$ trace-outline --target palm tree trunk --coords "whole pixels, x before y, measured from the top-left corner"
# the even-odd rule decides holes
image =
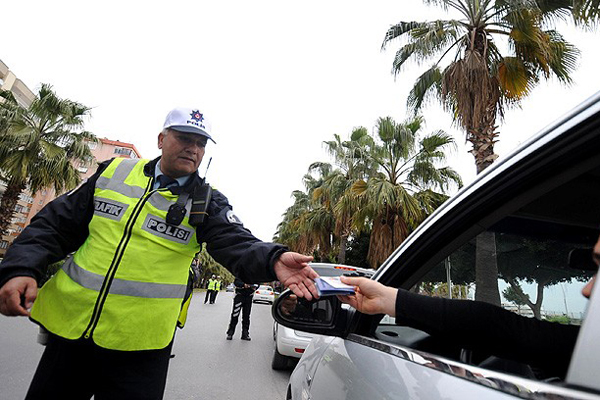
[[[500,306],[501,302],[498,286],[498,269],[496,255],[495,233],[491,232],[484,232],[476,238],[476,288],[475,299],[483,301]],[[472,143],[473,147],[471,151],[474,157],[478,174],[492,164],[497,157],[494,151],[495,138],[499,135],[495,131],[495,126],[496,104],[489,104],[485,114],[477,127],[468,130],[468,135],[467,139]]]
[[[345,264],[346,252],[347,248],[348,236],[350,236],[346,233],[343,233],[340,238],[339,249],[338,258],[337,256],[338,263]]]
[[[8,234],[8,229],[11,223],[13,217],[16,212],[15,209],[20,195],[26,187],[26,182],[12,178],[9,182],[3,195],[0,202],[0,236]]]
[[[498,156],[494,152],[494,146],[497,141],[496,138],[499,134],[496,130],[495,121],[496,109],[495,105],[490,104],[487,109],[485,114],[477,127],[468,128],[467,140],[472,143],[472,150],[470,151],[473,155],[475,159],[476,167],[478,174],[491,165]]]
[[[498,285],[498,271],[496,255],[495,233],[486,231],[478,235],[476,239],[476,285],[475,300],[482,301],[499,306],[501,305],[500,296]]]

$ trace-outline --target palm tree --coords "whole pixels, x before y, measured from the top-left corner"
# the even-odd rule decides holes
[[[272,241],[286,244],[291,250],[302,253],[309,253],[306,249],[312,247],[305,244],[301,244],[303,237],[300,232],[300,227],[302,224],[300,221],[302,217],[310,208],[310,198],[308,194],[301,190],[296,190],[291,193],[294,200],[292,206],[288,207],[282,216],[283,217],[282,221],[278,224],[276,232]]]
[[[351,190],[358,208],[353,217],[355,227],[360,231],[370,226],[372,230],[368,257],[372,268],[380,265],[407,236],[410,232],[447,198],[443,193],[453,185],[462,186],[461,177],[452,169],[446,166],[437,167],[445,162],[446,156],[445,151],[454,146],[454,138],[442,131],[436,131],[419,140],[419,135],[423,125],[423,118],[415,117],[403,123],[397,123],[390,117],[378,119],[376,139],[370,136],[365,131],[352,137],[356,145],[355,150],[361,152],[363,157],[373,164],[378,166],[379,172],[367,180],[359,179],[353,184]]]
[[[31,105],[26,108],[21,107],[11,93],[7,91],[0,92],[0,126],[0,176],[8,183],[0,203],[0,234],[5,234],[14,214],[19,196],[27,186],[34,193],[43,188],[53,187],[56,193],[75,187],[80,182],[80,176],[73,164],[88,165],[94,160],[87,144],[97,140],[93,134],[82,130],[84,119],[89,113],[89,108],[71,100],[59,98],[48,84],[43,84]]]
[[[333,209],[335,220],[334,234],[339,238],[339,250],[337,258],[338,263],[345,263],[348,241],[352,234],[357,232],[353,225],[353,215],[358,212],[357,205],[354,201],[350,189],[358,179],[367,180],[370,175],[376,174],[377,166],[364,157],[362,152],[356,149],[357,140],[368,136],[366,127],[355,127],[351,133],[351,141],[342,141],[338,134],[334,134],[334,140],[324,142],[325,147],[339,169],[337,172],[329,175],[320,189],[315,192],[315,196],[319,196],[322,191],[334,199]],[[351,142],[354,137],[356,142]]]
[[[417,80],[408,97],[408,106],[417,113],[429,97],[438,98],[446,110],[451,112],[457,124],[465,130],[467,139],[471,144],[478,174],[492,164],[497,157],[493,150],[498,137],[496,120],[502,117],[506,106],[517,106],[541,80],[553,77],[566,84],[571,82],[570,74],[575,70],[579,52],[573,45],[565,41],[557,31],[549,28],[554,21],[570,12],[581,22],[595,17],[588,6],[596,0],[578,0],[574,9],[571,0],[424,0],[429,4],[440,5],[447,11],[451,9],[459,13],[463,18],[425,22],[402,22],[389,28],[382,44],[382,49],[396,38],[405,37],[407,42],[397,51],[392,72],[397,75],[408,60],[423,62],[434,59],[433,64]],[[498,271],[495,255],[495,235],[489,231],[477,236],[476,299],[499,305],[500,297],[497,283]],[[502,41],[507,42],[509,51],[505,55],[501,50]],[[444,59],[454,51],[454,58],[449,61]]]
[[[326,258],[331,246],[331,237],[333,222],[332,212],[326,208],[327,204],[322,204],[315,197],[314,193],[323,183],[322,176],[327,175],[332,171],[332,166],[327,163],[316,162],[310,165],[302,180],[307,191],[297,190],[292,193],[294,204],[283,213],[283,220],[279,225],[274,240],[285,244],[298,253],[313,254],[318,258]]]
[[[458,125],[466,131],[466,138],[471,144],[478,174],[495,160],[494,145],[497,141],[496,120],[502,118],[505,106],[518,106],[540,80],[554,77],[566,84],[571,82],[570,76],[576,66],[579,52],[573,45],[565,41],[557,31],[548,28],[558,16],[563,18],[571,3],[564,0],[553,1],[539,0],[424,0],[429,4],[439,5],[446,10],[452,9],[462,15],[461,19],[440,20],[428,22],[401,22],[389,28],[382,44],[383,50],[391,41],[403,37],[407,42],[397,51],[393,64],[393,74],[399,74],[407,61],[411,59],[421,63],[434,59],[433,64],[417,80],[408,97],[408,106],[416,112],[421,109],[429,95],[439,99],[445,109],[452,113]],[[501,49],[502,40],[508,43],[509,51],[504,54]],[[444,59],[453,52],[455,57],[448,61]]]

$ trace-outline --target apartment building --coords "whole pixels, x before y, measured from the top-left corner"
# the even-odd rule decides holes
[[[26,107],[30,105],[35,97],[35,95],[21,80],[17,78],[15,74],[0,60],[0,89],[11,91],[20,105]]]

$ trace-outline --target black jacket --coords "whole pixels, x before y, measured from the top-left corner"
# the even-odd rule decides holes
[[[96,180],[109,164],[110,160],[101,163],[93,176],[76,189],[52,201],[37,214],[9,248],[0,266],[0,287],[8,280],[17,276],[31,276],[39,281],[46,266],[62,259],[79,248],[84,242],[89,234],[88,225],[92,218],[94,210],[94,193]],[[231,208],[226,197],[218,191],[213,190],[212,198],[207,211],[208,215],[203,224],[196,228],[198,243],[207,243],[207,250],[212,257],[235,275],[247,282],[262,282],[276,279],[273,268],[274,263],[281,254],[287,250],[283,245],[261,242],[235,218],[228,217]],[[204,182],[195,172],[184,186],[171,189],[174,195]],[[158,158],[149,162],[144,169],[146,176],[153,177]]]
[[[450,343],[485,354],[524,363],[543,371],[544,377],[565,377],[579,330],[578,326],[561,324],[524,317],[496,306],[479,301],[439,298],[420,295],[399,288],[396,300],[396,323],[421,330]]]

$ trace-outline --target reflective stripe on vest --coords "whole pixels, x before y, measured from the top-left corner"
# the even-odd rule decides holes
[[[189,225],[190,199],[186,205],[187,213],[180,226],[168,225],[165,220],[168,208],[178,200],[168,189],[152,190],[152,178],[144,175],[143,170],[148,160],[114,159],[98,178],[94,193],[94,213],[89,226],[89,236],[71,259],[41,289],[32,310],[32,318],[51,332],[67,339],[90,338],[101,347],[118,350],[140,350],[165,348],[172,339],[185,295],[191,261],[200,248],[197,242],[195,228]]]
[[[139,282],[114,279],[111,285],[110,293],[130,296],[150,298],[170,298],[181,299],[185,296],[186,285],[163,284],[148,282]],[[97,291],[100,291],[104,280],[104,276],[92,273],[80,267],[71,258],[64,263],[62,268],[65,272],[73,281],[86,288]]]

